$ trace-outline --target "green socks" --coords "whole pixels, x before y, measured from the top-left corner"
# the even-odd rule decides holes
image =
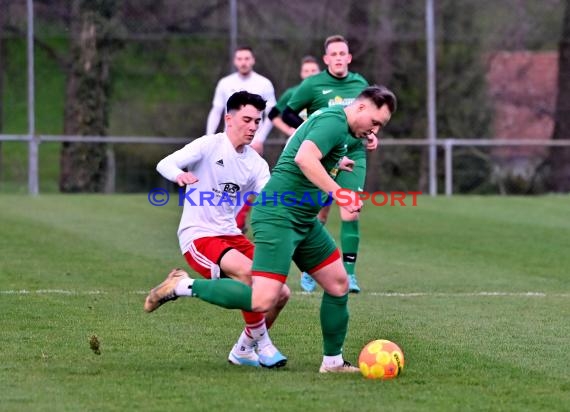
[[[192,295],[202,300],[215,305],[228,309],[240,309],[246,311],[251,311],[252,288],[240,282],[230,279],[207,280],[205,279],[194,279],[192,286]],[[320,316],[323,339],[323,348],[325,356],[333,356],[341,354],[347,331],[349,316],[347,304],[348,302],[348,294],[340,297],[334,297],[324,292],[322,299],[320,312]]]
[[[343,264],[347,274],[355,274],[356,261],[360,238],[359,235],[359,220],[353,221],[342,221],[340,234],[341,240],[341,249],[343,253]]]
[[[333,356],[341,354],[348,327],[349,314],[347,305],[348,301],[348,294],[340,297],[335,297],[330,295],[325,292],[322,299],[320,313],[320,318],[323,337],[323,350],[325,356]]]
[[[227,309],[240,309],[246,311],[251,312],[252,291],[251,287],[240,282],[230,279],[219,279],[215,280],[201,279],[194,279],[192,286],[192,295],[202,300]]]

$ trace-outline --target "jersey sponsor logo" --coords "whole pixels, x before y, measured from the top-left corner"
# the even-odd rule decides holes
[[[345,107],[352,103],[355,99],[356,98],[343,98],[340,96],[336,96],[336,97],[329,99],[328,104],[329,107],[333,106],[340,105]]]
[[[219,183],[219,187],[220,186],[222,191],[230,194],[234,194],[240,191],[240,186],[234,183],[230,182],[225,182],[223,183]]]
[[[322,94],[325,95],[326,95],[332,92],[334,90],[330,89],[324,89],[323,91],[322,89]]]
[[[220,166],[224,167],[224,164],[223,159],[218,159],[220,160],[216,161],[216,164]]]

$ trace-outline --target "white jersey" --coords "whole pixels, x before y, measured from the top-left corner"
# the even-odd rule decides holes
[[[226,235],[240,235],[241,231],[236,224],[235,217],[243,205],[249,191],[259,193],[269,178],[269,167],[265,160],[249,146],[245,146],[242,153],[238,154],[225,132],[212,135],[206,135],[193,141],[160,161],[157,166],[158,172],[168,180],[175,182],[178,175],[184,172],[185,167],[199,179],[196,183],[186,186],[184,199],[180,198],[184,203],[183,211],[178,230],[179,243],[183,254],[188,250],[191,242],[199,238]]]
[[[254,141],[264,142],[272,127],[272,123],[267,116],[276,103],[274,88],[270,80],[253,71],[247,76],[243,76],[237,72],[222,78],[217,84],[212,104],[212,108],[208,116],[206,134],[211,134],[215,133],[220,121],[221,116],[225,111],[227,101],[231,95],[238,91],[247,91],[247,92],[260,95],[266,102],[266,106],[264,118],[260,126],[255,135]]]

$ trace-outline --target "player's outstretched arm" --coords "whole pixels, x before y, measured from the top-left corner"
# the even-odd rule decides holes
[[[351,196],[352,192],[347,190],[342,193],[342,198],[337,198],[341,188],[329,175],[320,162],[322,154],[316,144],[309,140],[305,140],[301,145],[295,158],[295,161],[303,173],[313,184],[326,193],[332,193],[333,198],[338,201],[344,201],[338,205],[350,213],[359,212],[363,204],[359,197],[355,195]]]

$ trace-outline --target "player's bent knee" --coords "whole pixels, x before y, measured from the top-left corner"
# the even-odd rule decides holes
[[[276,306],[280,298],[282,292],[285,286],[282,281],[270,277],[258,276],[253,276],[252,297],[252,310],[256,312],[267,312]]]
[[[291,292],[288,286],[286,285],[285,284],[281,290],[278,303],[278,306],[283,307],[285,306],[291,295]]]
[[[237,271],[233,278],[236,280],[251,286],[252,282],[251,275],[251,271]]]
[[[330,279],[330,281],[323,285],[322,284],[323,288],[326,293],[332,296],[343,296],[347,294],[349,285],[348,284],[348,278],[345,274],[343,277],[339,276],[334,279]]]
[[[265,301],[262,301],[258,302],[253,302],[252,305],[252,311],[254,312],[258,312],[265,313],[272,309],[275,305],[274,306],[274,302]]]
[[[270,310],[275,307],[278,301],[277,297],[271,296],[263,296],[257,295],[252,297],[252,312],[266,312]]]

